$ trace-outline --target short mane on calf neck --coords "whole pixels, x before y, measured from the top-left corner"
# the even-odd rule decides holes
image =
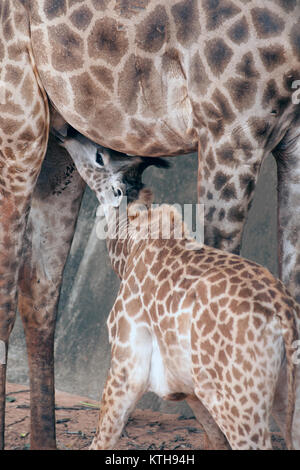
[[[122,279],[126,270],[135,257],[137,251],[144,249],[150,239],[159,241],[167,238],[170,240],[183,240],[187,247],[190,246],[200,249],[201,245],[197,246],[195,240],[191,236],[188,228],[176,207],[168,204],[156,205],[152,206],[153,200],[153,192],[148,188],[144,188],[140,190],[136,199],[129,202],[128,207],[125,200],[126,207],[124,211],[120,208],[110,208],[106,213],[106,219],[108,228],[106,241],[109,255],[112,266],[118,276]]]

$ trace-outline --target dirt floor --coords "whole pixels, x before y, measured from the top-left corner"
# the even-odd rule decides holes
[[[115,449],[120,450],[208,450],[206,435],[194,418],[189,419],[173,414],[164,414],[147,410],[134,410]],[[56,428],[58,449],[65,450],[87,450],[93,438],[96,429],[98,414],[98,403],[90,399],[58,391],[56,391]],[[6,421],[5,448],[9,450],[22,450],[30,448],[30,424],[29,391],[27,386],[15,384],[8,384],[6,402]],[[285,449],[284,442],[279,433],[272,433],[273,449],[280,450]]]

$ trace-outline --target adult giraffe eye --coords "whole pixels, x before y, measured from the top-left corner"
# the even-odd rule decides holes
[[[104,165],[103,159],[101,153],[97,152],[96,157],[96,163],[101,166],[105,166]]]

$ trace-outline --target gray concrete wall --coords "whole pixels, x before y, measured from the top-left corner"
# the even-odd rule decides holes
[[[106,319],[117,294],[119,282],[110,265],[106,250],[105,242],[98,239],[95,233],[95,218],[97,206],[96,198],[91,191],[87,188],[83,201],[70,255],[65,269],[63,286],[60,300],[56,336],[56,387],[61,390],[99,399],[101,394],[109,364],[110,351],[106,327]],[[244,234],[242,255],[266,266],[277,275],[276,250],[276,174],[275,163],[272,157],[267,158],[262,168],[254,200]],[[155,191],[155,202],[183,203],[197,203],[197,155],[193,155],[170,158],[173,167],[168,171],[149,168],[145,174],[144,181]],[[11,339],[8,364],[8,380],[26,384],[28,380],[25,345],[22,325],[18,317]],[[189,414],[188,408],[182,405],[163,403],[150,393],[139,402],[139,407],[150,407],[155,410],[159,410]]]

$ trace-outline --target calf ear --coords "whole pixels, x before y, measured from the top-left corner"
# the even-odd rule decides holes
[[[171,165],[169,161],[164,158],[156,157],[140,157],[142,161],[140,167],[143,172],[147,167],[151,166],[155,166],[159,168],[163,168],[167,169],[171,167]]]

